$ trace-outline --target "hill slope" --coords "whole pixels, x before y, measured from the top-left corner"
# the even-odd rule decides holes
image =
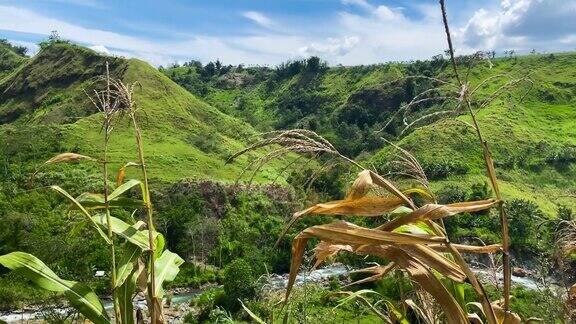
[[[470,81],[473,87],[484,79],[503,74],[510,74],[516,78],[529,70],[533,85],[522,84],[505,93],[486,108],[477,113],[479,123],[493,153],[504,196],[508,199],[520,198],[534,201],[550,215],[555,215],[558,204],[576,207],[575,200],[566,196],[576,189],[576,53],[550,55],[538,55],[496,60],[493,69],[483,65],[474,69]],[[440,174],[433,185],[438,189],[448,186],[457,186],[463,188],[485,181],[484,163],[474,130],[465,124],[454,120],[447,120],[417,129],[399,142],[402,146],[412,151],[428,169],[444,166],[445,174]],[[502,85],[503,81],[488,82],[478,95],[478,99],[485,98]],[[390,149],[384,148],[371,161],[380,168],[390,159]],[[471,123],[470,116],[464,115],[457,119]]]
[[[96,77],[104,73],[106,60],[110,63],[111,75],[127,83],[138,82],[134,97],[139,108],[146,152],[150,160],[151,176],[168,182],[185,177],[197,177],[228,181],[235,180],[241,170],[240,164],[225,165],[224,161],[230,154],[244,146],[244,141],[255,133],[250,125],[228,116],[190,94],[152,67],[142,61],[103,56],[85,48],[69,44],[51,44],[0,82],[0,129],[2,141],[0,152],[4,156],[5,172],[10,173],[14,165],[22,162],[30,168],[32,164],[41,162],[57,152],[71,151],[98,156],[101,150],[101,116],[91,104],[85,93],[101,85],[93,83]],[[127,120],[117,121],[110,148],[112,167],[118,167],[135,157],[134,135]],[[271,168],[259,178],[270,176]]]
[[[457,185],[466,190],[472,185],[485,182],[482,156],[472,130],[459,121],[432,118],[403,134],[404,124],[433,112],[454,108],[452,104],[447,104],[438,92],[431,90],[430,95],[438,99],[425,102],[403,116],[397,116],[384,132],[378,132],[399,108],[419,93],[433,88],[435,83],[425,79],[407,79],[403,81],[392,82],[400,77],[423,76],[450,79],[450,68],[444,58],[437,57],[429,61],[417,61],[404,64],[397,63],[369,66],[341,67],[326,67],[313,58],[303,61],[290,62],[273,69],[261,67],[242,68],[210,63],[204,66],[194,62],[161,70],[191,92],[197,93],[223,111],[242,118],[263,129],[302,127],[317,131],[329,139],[343,152],[351,156],[372,156],[370,163],[385,173],[389,170],[388,163],[394,156],[381,137],[396,141],[413,152],[420,159],[437,190]],[[494,152],[500,178],[504,181],[504,193],[511,198],[526,198],[534,201],[550,215],[555,214],[557,205],[576,207],[576,202],[565,195],[571,190],[576,190],[576,53],[567,53],[493,59],[491,69],[486,62],[474,66],[470,73],[472,88],[486,78],[502,74],[517,78],[529,72],[534,86],[521,83],[478,113],[482,128]],[[496,78],[479,89],[477,99],[486,98],[504,82]],[[458,119],[470,121],[464,114]]]

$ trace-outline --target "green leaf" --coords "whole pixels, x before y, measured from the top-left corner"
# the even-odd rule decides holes
[[[132,226],[119,219],[115,217],[111,217],[112,230],[115,234],[136,245],[140,248],[145,251],[150,250],[148,239],[148,230],[138,230]],[[107,229],[108,225],[107,224],[106,215],[102,214],[98,214],[100,215],[93,216],[92,220],[101,227]]]
[[[133,270],[128,276],[122,285],[115,289],[115,298],[118,304],[120,311],[121,323],[134,324],[134,312],[133,301],[136,291],[137,285],[137,281],[138,277],[145,267],[143,263],[139,263],[137,260],[133,263],[137,265]],[[133,246],[135,245],[129,244]]]
[[[265,322],[256,315],[248,308],[245,306],[243,302],[239,299],[238,300],[242,307],[255,322],[259,324],[266,324]]]
[[[113,200],[121,195],[135,186],[143,184],[138,180],[132,179],[121,185],[114,190],[109,196],[109,200]]]
[[[26,277],[40,287],[47,290],[55,292],[63,292],[73,307],[81,313],[88,319],[97,324],[104,323],[110,323],[106,312],[101,302],[95,293],[87,286],[77,282],[62,279],[58,276],[40,260],[34,256],[30,254],[22,252],[13,252],[8,254],[0,256],[0,264]]]
[[[164,236],[160,233],[159,232],[155,232],[156,236],[155,241],[155,259],[159,258],[164,250],[165,246],[165,240]]]
[[[96,229],[102,238],[111,246],[112,242],[108,237],[93,219],[93,218],[87,210],[73,197],[67,192],[59,186],[53,185],[54,186],[50,186],[50,188],[56,191],[72,202],[87,218],[93,225]]]
[[[405,206],[400,206],[389,213],[390,217],[391,215],[393,219],[394,218],[406,215],[412,212],[413,212],[413,210]]]
[[[84,193],[79,196],[75,199],[85,208],[90,209],[104,209],[106,206],[105,202],[104,195],[95,193]],[[114,199],[109,198],[108,205],[109,208],[117,208],[122,207],[126,208],[135,209],[140,208],[144,206],[144,202],[140,200],[124,197],[118,197]]]
[[[155,265],[155,289],[154,296],[160,298],[164,296],[164,291],[162,286],[164,282],[168,282],[174,280],[180,269],[178,268],[185,262],[182,258],[176,254],[168,250],[165,250],[160,257],[156,260]]]
[[[138,246],[127,241],[126,246],[126,250],[122,258],[118,263],[117,270],[115,288],[121,286],[124,282],[130,275],[133,271],[135,263],[139,257],[142,253],[142,249]]]
[[[416,222],[418,223],[414,223],[402,225],[394,229],[393,232],[400,233],[422,234],[428,234],[433,235],[434,233],[433,229],[432,229],[426,224],[422,222]]]

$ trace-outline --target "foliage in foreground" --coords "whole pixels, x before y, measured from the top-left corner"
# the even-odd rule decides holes
[[[102,128],[104,148],[102,159],[98,159],[75,153],[62,153],[47,161],[43,166],[61,163],[100,163],[103,170],[103,193],[85,193],[75,198],[63,189],[54,185],[50,187],[71,202],[71,209],[78,212],[110,249],[111,263],[110,290],[113,296],[115,323],[135,323],[133,300],[139,290],[146,294],[151,323],[164,323],[162,300],[164,294],[163,283],[175,279],[184,260],[176,254],[164,249],[165,241],[162,235],[154,230],[154,224],[146,164],[144,158],[141,130],[138,126],[136,114],[137,109],[132,98],[133,86],[126,86],[121,81],[111,80],[108,72],[104,78],[106,88],[90,98],[94,104],[102,113],[104,118]],[[0,264],[27,278],[43,289],[64,294],[72,307],[94,323],[111,323],[110,319],[101,301],[91,288],[79,282],[62,279],[35,256],[22,252],[11,252],[0,257]],[[109,181],[107,152],[109,140],[113,129],[112,123],[122,114],[128,114],[132,123],[138,151],[137,162],[128,162],[120,170],[116,178],[116,189],[109,192]],[[112,216],[112,209],[134,209],[133,216],[140,208],[146,212],[147,222],[131,220],[131,224]],[[143,180],[134,179],[125,181],[125,170],[129,167],[139,167]],[[126,193],[136,187],[140,189],[141,199],[126,197]],[[117,254],[117,247],[121,248],[122,254]]]

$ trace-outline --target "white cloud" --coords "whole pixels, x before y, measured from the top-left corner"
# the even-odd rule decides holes
[[[104,46],[102,45],[92,45],[94,46],[89,46],[89,48],[99,53],[109,55],[112,53]]]
[[[309,21],[283,17],[280,24],[261,13],[253,11],[242,12],[244,16],[265,29],[251,29],[249,35],[235,36],[208,36],[179,31],[171,33],[171,37],[154,41],[100,29],[88,28],[57,19],[29,10],[16,7],[0,5],[0,30],[45,35],[56,29],[62,37],[118,55],[141,58],[156,65],[195,59],[206,61],[219,59],[227,64],[266,64],[273,65],[293,58],[312,55],[320,56],[332,64],[340,63],[346,65],[379,63],[394,60],[425,59],[443,52],[447,46],[438,6],[425,3],[411,3],[405,8],[373,5],[364,0],[342,0],[343,4],[360,7],[367,10],[344,10]],[[545,50],[574,49],[576,44],[576,1],[546,0],[493,0],[492,5],[475,11],[471,17],[452,16],[455,46],[458,54],[465,54],[480,49],[502,49],[519,48]],[[78,1],[74,0],[52,0],[57,1]]]
[[[23,46],[27,48],[26,56],[27,55],[31,56],[34,55],[38,52],[39,48],[39,47],[37,44],[30,42],[8,39],[8,41],[12,44]]]
[[[392,60],[425,59],[442,52],[445,47],[445,42],[441,22],[425,7],[417,7],[422,17],[418,19],[408,18],[400,8],[393,8],[381,5],[368,14],[364,15],[359,15],[346,12],[341,12],[338,19],[339,29],[343,33],[356,36],[360,40],[356,46],[336,61],[344,64],[366,64],[384,62]]]
[[[274,27],[275,25],[274,21],[269,18],[263,14],[259,12],[255,11],[247,11],[242,13],[243,16],[261,26],[269,28]]]
[[[347,36],[340,38],[329,38],[325,41],[321,42],[311,43],[308,45],[299,48],[298,51],[302,56],[318,56],[326,59],[343,56],[349,52],[359,43],[360,39],[355,36]]]
[[[244,63],[251,64],[277,63],[279,59],[272,54],[255,54],[254,50],[247,50],[235,44],[242,44],[243,40],[232,38],[224,38],[201,36],[191,36],[175,41],[160,41],[155,42],[104,30],[86,28],[42,15],[26,9],[0,5],[0,30],[6,30],[18,32],[45,35],[56,29],[62,38],[92,46],[97,45],[106,47],[113,54],[129,57],[137,57],[145,60],[155,65],[168,64],[178,60],[195,58],[206,61],[218,58],[227,63],[234,64]],[[259,43],[268,44],[268,48],[276,47],[273,43],[262,41]],[[300,42],[291,49],[295,51],[304,42]]]
[[[493,49],[497,50],[510,49],[525,51],[532,49],[553,51],[571,49],[576,48],[576,1],[564,0],[502,0],[499,7],[488,9],[482,8],[476,11],[464,27],[456,34],[456,38],[464,45],[474,49]]]

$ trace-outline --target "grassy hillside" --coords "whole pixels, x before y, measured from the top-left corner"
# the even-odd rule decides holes
[[[445,60],[420,61],[409,64],[392,63],[368,66],[342,67],[328,67],[317,58],[312,57],[306,60],[289,62],[274,69],[263,67],[222,66],[215,68],[209,64],[202,66],[194,62],[161,70],[176,82],[226,113],[244,119],[261,130],[296,128],[307,128],[318,132],[327,138],[349,155],[355,156],[364,151],[371,152],[381,147],[384,143],[376,132],[383,127],[385,123],[400,106],[404,102],[410,100],[417,92],[430,86],[430,81],[411,79],[388,83],[400,77],[421,74],[432,76],[446,64]],[[396,128],[402,123],[402,118],[396,118],[388,130],[392,134],[397,134]],[[421,108],[429,108],[438,103],[431,102]]]
[[[146,150],[150,158],[151,176],[161,180],[171,181],[185,177],[195,177],[229,181],[236,179],[241,170],[239,164],[225,166],[224,161],[233,152],[243,147],[247,138],[255,134],[251,126],[225,114],[186,91],[149,65],[141,61],[102,56],[88,49],[69,44],[57,43],[47,47],[0,82],[0,130],[2,134],[2,149],[6,165],[5,172],[15,163],[25,162],[29,165],[45,160],[55,153],[65,151],[72,151],[98,156],[101,150],[101,116],[91,104],[85,93],[103,84],[95,83],[95,78],[105,72],[105,62],[109,62],[112,76],[121,79],[126,83],[138,82],[135,92],[135,99],[139,108]],[[113,167],[118,167],[135,157],[134,137],[127,120],[119,120],[115,128],[110,149]],[[271,168],[266,170],[259,179],[275,177]]]
[[[420,159],[437,190],[457,185],[464,190],[485,181],[482,155],[472,129],[459,121],[433,118],[402,134],[405,124],[429,113],[454,107],[441,99],[439,91],[431,91],[430,95],[438,98],[417,106],[407,114],[396,117],[384,132],[378,132],[398,109],[418,94],[435,86],[431,80],[409,79],[393,82],[399,78],[421,75],[449,79],[450,75],[446,59],[436,57],[429,61],[417,61],[404,64],[396,63],[368,66],[340,67],[328,67],[313,60],[289,62],[274,69],[259,67],[246,68],[217,65],[219,69],[193,63],[162,69],[165,74],[225,112],[242,118],[263,129],[278,129],[300,127],[315,130],[329,139],[346,154],[370,160],[371,164],[386,174],[389,169],[388,164],[393,156],[381,137],[396,141],[413,152]],[[483,129],[494,153],[505,195],[510,198],[524,198],[534,201],[550,215],[555,215],[558,204],[576,207],[574,200],[566,197],[567,192],[576,188],[576,124],[575,96],[576,92],[576,53],[567,53],[493,59],[491,69],[486,61],[476,65],[469,71],[472,88],[486,78],[506,73],[509,78],[518,78],[529,73],[534,86],[523,83],[506,92],[478,115]],[[481,87],[476,96],[478,103],[503,84],[503,79],[495,79]],[[469,117],[462,115],[459,119],[469,122]]]
[[[4,39],[0,39],[0,80],[1,80],[12,72],[26,61],[28,57],[24,57],[22,47],[15,46],[11,44]]]
[[[565,196],[576,188],[576,54],[537,55],[496,60],[492,69],[485,65],[475,68],[471,75],[472,87],[487,78],[506,73],[518,77],[529,71],[534,85],[522,84],[505,93],[491,104],[477,114],[481,128],[492,150],[505,197],[509,199],[520,198],[535,201],[548,215],[555,215],[558,205],[576,207],[575,200]],[[473,183],[486,181],[482,155],[474,130],[465,124],[454,120],[447,120],[419,128],[401,140],[400,144],[413,152],[425,166],[440,168],[443,164],[447,172],[438,176],[433,186],[439,189],[448,186],[470,187]],[[376,154],[372,161],[380,168],[385,168],[386,161],[390,160],[390,150],[385,148]],[[503,84],[503,80],[488,83],[476,98],[485,98]],[[457,118],[470,123],[470,116],[463,115]],[[466,171],[457,171],[459,166],[465,167]]]

